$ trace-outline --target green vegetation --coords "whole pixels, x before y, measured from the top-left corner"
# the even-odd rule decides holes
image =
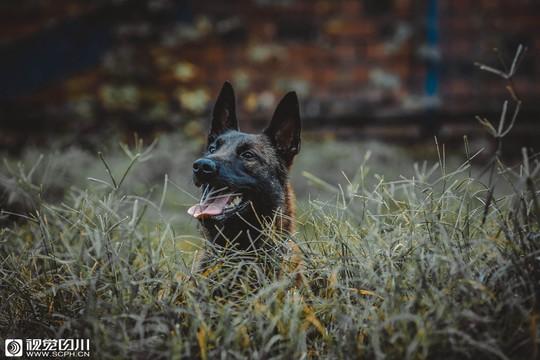
[[[325,201],[304,199],[298,216],[299,230],[292,238],[304,252],[301,275],[286,271],[279,252],[249,257],[236,253],[225,255],[211,268],[198,271],[192,251],[202,246],[194,223],[181,215],[190,199],[179,189],[188,180],[154,179],[150,167],[177,168],[164,155],[176,142],[166,138],[163,143],[147,148],[126,149],[123,163],[116,154],[110,162],[65,152],[63,157],[75,156],[78,161],[45,161],[26,169],[6,162],[3,184],[17,184],[11,196],[25,198],[35,209],[18,219],[13,215],[1,232],[0,319],[2,334],[13,337],[90,337],[93,351],[101,358],[148,357],[281,357],[453,358],[465,353],[472,358],[533,358],[537,355],[540,276],[540,224],[536,186],[540,165],[525,154],[520,168],[509,169],[496,162],[491,163],[496,175],[513,185],[509,195],[493,192],[494,182],[485,183],[475,178],[468,160],[450,172],[443,157],[432,166],[414,165],[411,177],[391,181],[370,172],[369,161],[362,161],[356,174],[337,187],[308,173],[304,175],[327,196]],[[75,181],[84,167],[87,172],[104,175],[85,183],[86,187],[71,187],[60,201],[46,199],[39,182]],[[192,159],[198,146],[192,145],[192,154],[182,155]]]
[[[196,224],[183,215],[195,189],[189,187],[189,166],[199,147],[178,137],[167,137],[149,147],[124,148],[123,156],[110,150],[96,158],[74,149],[44,157],[28,155],[27,159],[39,159],[35,166],[19,166],[6,160],[0,180],[4,193],[2,200],[4,223],[0,236],[0,334],[7,337],[46,338],[89,338],[95,358],[364,358],[419,359],[468,358],[521,359],[538,357],[540,301],[540,208],[538,196],[540,162],[524,150],[520,166],[505,167],[498,153],[478,172],[470,163],[478,155],[465,148],[462,165],[448,165],[443,145],[436,146],[440,158],[432,165],[414,164],[406,175],[397,177],[395,162],[405,162],[393,154],[386,166],[376,163],[370,168],[369,156],[352,144],[322,145],[306,144],[297,164],[294,182],[301,190],[297,232],[290,237],[302,251],[302,265],[298,271],[286,263],[289,257],[277,244],[273,252],[248,255],[232,251],[222,255],[208,268],[198,270],[195,253],[204,245],[196,231]],[[512,123],[503,116],[498,129],[483,121],[499,144]],[[349,160],[332,163],[331,147]],[[315,198],[306,196],[311,192],[320,194]],[[385,176],[376,174],[392,168]]]

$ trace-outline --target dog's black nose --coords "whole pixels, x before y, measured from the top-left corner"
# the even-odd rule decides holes
[[[210,159],[204,158],[203,158],[196,160],[193,164],[193,173],[198,177],[208,177],[213,175],[217,173],[217,166],[216,162]]]

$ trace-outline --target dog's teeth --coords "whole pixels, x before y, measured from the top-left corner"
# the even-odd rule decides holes
[[[225,207],[225,209],[229,209],[233,208],[237,206],[241,203],[242,199],[241,197],[237,196],[235,196]]]

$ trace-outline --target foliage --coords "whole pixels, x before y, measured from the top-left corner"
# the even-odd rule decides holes
[[[121,176],[102,154],[103,177],[92,181],[98,185],[87,188],[72,187],[61,203],[45,200],[33,178],[34,169],[7,172],[3,175],[34,203],[34,210],[1,229],[0,266],[0,332],[7,337],[90,337],[93,353],[101,358],[378,358],[480,358],[517,359],[538,357],[540,298],[540,215],[538,192],[540,162],[524,150],[522,162],[517,169],[505,166],[497,152],[484,171],[493,175],[486,181],[472,173],[471,161],[478,155],[469,153],[467,143],[463,164],[452,170],[447,167],[444,146],[437,146],[441,158],[432,166],[414,164],[411,176],[390,181],[370,171],[368,157],[344,186],[336,186],[310,173],[304,174],[315,184],[334,196],[334,201],[311,200],[298,215],[299,230],[290,237],[302,252],[300,268],[287,265],[288,256],[279,245],[273,251],[247,254],[232,250],[212,249],[222,253],[211,266],[199,269],[192,248],[200,248],[200,239],[187,235],[166,216],[166,201],[175,184],[165,175],[162,186],[153,192],[127,185],[140,164],[152,162],[151,152],[141,147],[125,151],[128,158]],[[512,190],[503,194],[495,191],[496,177],[506,180]]]

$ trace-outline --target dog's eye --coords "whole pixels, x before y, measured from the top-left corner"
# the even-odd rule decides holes
[[[251,159],[255,158],[255,154],[253,152],[249,151],[244,151],[241,155],[242,158],[247,159]]]
[[[210,153],[214,153],[216,150],[216,146],[214,145],[210,145],[208,148],[208,152]]]

